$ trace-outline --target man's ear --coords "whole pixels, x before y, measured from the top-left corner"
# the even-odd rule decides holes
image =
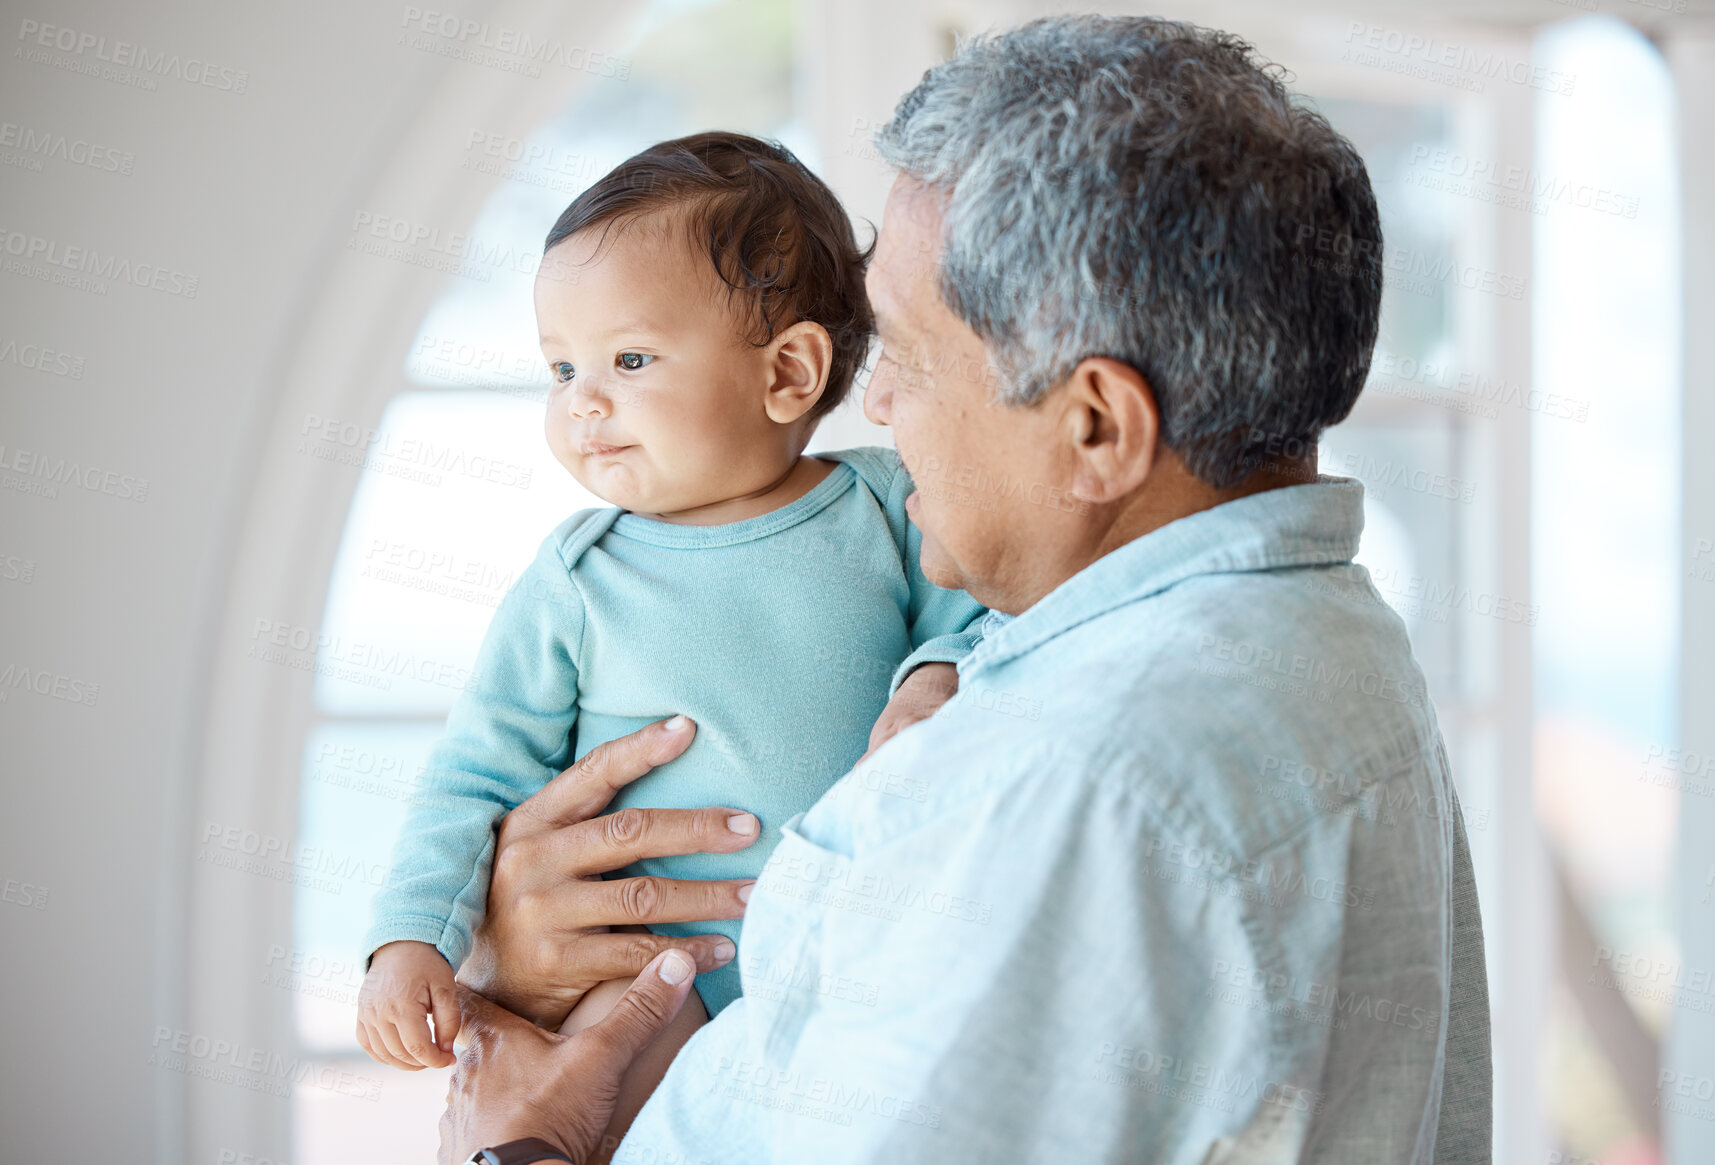
[[[1155,465],[1161,417],[1152,388],[1140,372],[1126,363],[1106,357],[1089,357],[1079,363],[1064,386],[1061,424],[1068,452],[1073,461],[1071,491],[1078,499],[1099,505],[1129,496],[1150,474]]]
[[[820,397],[826,386],[832,359],[832,343],[830,335],[822,325],[807,321],[800,321],[781,331],[769,345],[768,364],[769,377],[763,405],[769,418],[777,423],[788,424],[800,419]]]

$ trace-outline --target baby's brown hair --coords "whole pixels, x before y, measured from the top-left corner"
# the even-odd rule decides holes
[[[825,327],[832,340],[832,358],[825,390],[806,416],[814,424],[846,398],[867,351],[874,324],[864,285],[864,272],[873,248],[859,249],[848,215],[830,189],[783,146],[738,133],[708,132],[659,143],[624,161],[578,196],[557,220],[545,239],[544,253],[572,235],[594,226],[619,224],[660,210],[683,209],[692,240],[701,242],[721,279],[731,288],[751,343],[760,347],[797,321],[810,321]]]

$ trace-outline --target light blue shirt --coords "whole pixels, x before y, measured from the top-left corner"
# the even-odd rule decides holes
[[[1491,1073],[1482,935],[1464,830],[1433,710],[1403,626],[1353,560],[1362,526],[1362,486],[1329,478],[1243,498],[1170,524],[1109,553],[1015,618],[988,614],[983,642],[962,662],[959,699],[889,742],[786,828],[750,901],[739,953],[745,996],[690,1039],[635,1123],[615,1161],[928,1165],[1007,1162],[1481,1162],[1489,1159]]]
[[[921,535],[904,513],[913,482],[892,449],[868,448],[818,454],[836,465],[813,489],[781,508],[744,521],[710,526],[665,523],[615,509],[580,512],[557,529],[496,611],[474,671],[431,755],[374,913],[365,951],[404,938],[434,944],[457,969],[486,903],[496,820],[594,747],[680,712],[699,725],[687,751],[622,790],[609,808],[726,806],[754,812],[762,825],[759,841],[738,853],[678,855],[641,861],[616,873],[683,879],[754,878],[780,836],[782,824],[813,804],[866,749],[870,731],[902,676],[922,662],[962,660],[979,636],[973,625],[987,612],[966,594],[930,585],[919,568]],[[739,969],[732,964],[699,977],[697,987],[711,1015],[739,994]],[[739,920],[656,925],[667,934],[723,933],[738,940]]]

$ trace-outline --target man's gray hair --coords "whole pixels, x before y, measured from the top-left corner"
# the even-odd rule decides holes
[[[942,193],[944,214],[939,290],[949,307],[981,336],[1004,379],[996,394],[1009,405],[1032,405],[1092,355],[1121,360],[1147,377],[1161,411],[1163,441],[1201,479],[1223,489],[1243,479],[1272,452],[1312,450],[1322,430],[1346,417],[1365,382],[1377,333],[1382,289],[1381,235],[1376,201],[1364,164],[1351,144],[1284,88],[1278,66],[1262,64],[1244,40],[1189,24],[1144,18],[1078,16],[1045,19],[967,42],[954,57],[929,70],[876,137],[889,164]]]

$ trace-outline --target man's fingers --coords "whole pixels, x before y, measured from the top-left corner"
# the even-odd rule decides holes
[[[760,835],[760,823],[753,813],[730,808],[713,807],[702,809],[624,809],[560,829],[541,841],[541,859],[549,868],[570,877],[586,877],[616,870],[643,859],[694,853],[727,853],[743,849],[754,843]]]
[[[448,1093],[439,1124],[439,1144],[436,1161],[438,1165],[453,1165],[453,1155],[456,1151],[453,1146],[456,1133],[452,1112],[452,1105],[454,1084],[449,1077]]]
[[[496,1024],[497,1015],[504,1010],[481,995],[460,984],[455,984],[456,999],[460,1014],[460,1031],[465,1043],[470,1044]]]
[[[692,959],[679,950],[670,950],[655,958],[637,977],[621,999],[605,1017],[574,1038],[587,1043],[597,1043],[623,1064],[627,1064],[666,1026],[682,1007],[694,981],[695,966]]]
[[[742,918],[753,880],[700,881],[644,877],[609,880],[567,879],[552,888],[534,891],[520,904],[519,917],[530,933],[548,938],[582,936],[592,928]],[[584,962],[580,956],[574,960],[581,972]]]
[[[657,956],[668,949],[679,949],[692,957],[698,974],[714,970],[731,962],[737,952],[731,940],[722,935],[714,934],[684,937],[641,933],[615,933],[580,936],[565,945],[559,962],[563,966],[575,964],[579,978],[599,981],[633,978]]]
[[[521,837],[584,820],[600,812],[620,788],[681,754],[695,737],[695,724],[685,717],[677,715],[596,747],[519,806],[510,816],[519,819],[513,828]]]
[[[532,1031],[538,1030],[530,1021],[485,998],[461,984],[455,984],[460,1021],[458,1041],[466,1046],[475,1045],[485,1038],[512,1029]]]
[[[580,909],[587,916],[584,925],[652,924],[742,918],[753,880],[721,881],[676,880],[649,876],[584,882],[579,895],[587,900]]]

